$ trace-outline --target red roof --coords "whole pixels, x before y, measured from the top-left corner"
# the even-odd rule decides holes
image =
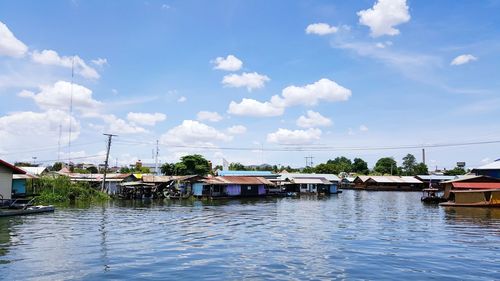
[[[23,170],[1,159],[0,160],[0,166],[3,166],[11,170],[13,173],[18,174],[26,174],[26,171]]]
[[[457,189],[500,189],[500,183],[498,182],[454,182],[453,181],[452,186]]]

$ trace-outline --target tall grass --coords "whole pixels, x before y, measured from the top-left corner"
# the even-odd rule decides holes
[[[38,178],[37,191],[40,195],[36,199],[37,204],[69,203],[73,201],[76,203],[83,202],[81,203],[101,202],[111,199],[107,194],[93,188],[92,188],[88,182],[71,182],[69,178],[64,176],[52,177],[46,176],[39,179]]]

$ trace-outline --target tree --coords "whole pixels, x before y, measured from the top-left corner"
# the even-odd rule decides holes
[[[228,166],[229,170],[238,171],[243,171],[247,170],[246,167],[242,164],[238,162],[234,163],[230,163],[229,168]]]
[[[459,167],[455,167],[454,169],[445,171],[444,174],[445,175],[455,176],[458,175],[462,175],[466,174],[466,172],[463,168]]]
[[[334,164],[323,163],[318,165],[314,168],[315,173],[326,174],[336,174],[338,173],[337,166]]]
[[[201,155],[195,154],[193,155],[187,155],[182,157],[180,162],[176,163],[174,169],[176,175],[197,175],[204,176],[208,174],[210,170],[209,162]]]
[[[36,167],[38,166],[28,162],[16,162],[15,161],[14,166],[21,167]]]
[[[359,158],[354,158],[354,160],[352,166],[352,172],[356,172],[355,173],[367,175],[369,173],[368,164],[363,159]]]
[[[125,166],[120,168],[120,173],[125,174],[131,173],[131,172],[130,168],[129,168]]]
[[[414,174],[412,175],[427,175],[429,174],[427,165],[423,163],[420,163],[416,165],[414,169]]]
[[[376,163],[374,169],[374,171],[383,175],[384,174],[396,174],[398,173],[398,169],[396,161],[391,157],[383,157],[385,158],[380,158]]]
[[[403,159],[402,170],[404,175],[411,176],[409,175],[414,175],[415,166],[417,165],[416,159],[414,155],[410,154],[407,154]]]
[[[171,176],[175,174],[175,164],[171,163],[164,163],[160,168],[162,174],[164,175]]]
[[[337,157],[333,160],[329,160],[328,159],[327,164],[330,164],[334,165],[335,174],[337,174],[341,172],[351,172],[352,170],[352,161],[349,159],[343,156],[339,157]]]
[[[97,174],[98,173],[98,169],[94,166],[89,166],[91,167],[87,167],[86,169],[89,173],[93,174]]]
[[[54,171],[60,171],[62,169],[63,165],[63,163],[61,162],[55,162],[49,170]]]

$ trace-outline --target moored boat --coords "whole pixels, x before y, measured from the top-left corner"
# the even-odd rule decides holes
[[[484,189],[482,190],[452,190],[450,193],[449,200],[446,202],[440,203],[440,206],[449,206],[472,207],[500,207],[500,189]]]
[[[423,194],[421,198],[421,201],[425,203],[434,204],[436,204],[447,201],[441,196],[439,196],[439,189],[430,187],[432,188],[427,188],[422,190]]]
[[[54,206],[50,205],[46,206],[40,205],[36,206],[30,206],[25,208],[19,209],[12,209],[0,210],[0,217],[15,216],[33,214],[50,212],[54,212],[55,208]]]

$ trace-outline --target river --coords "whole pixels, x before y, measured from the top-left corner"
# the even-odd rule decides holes
[[[364,280],[491,280],[500,278],[500,209],[445,208],[421,204],[420,193],[404,192],[371,192],[347,190],[341,194],[324,198],[309,197],[250,200],[161,202],[134,202],[116,201],[84,208],[59,207],[54,214],[42,214],[20,217],[0,218],[0,280],[98,280],[107,279],[124,280],[242,280],[328,280],[335,279]]]

